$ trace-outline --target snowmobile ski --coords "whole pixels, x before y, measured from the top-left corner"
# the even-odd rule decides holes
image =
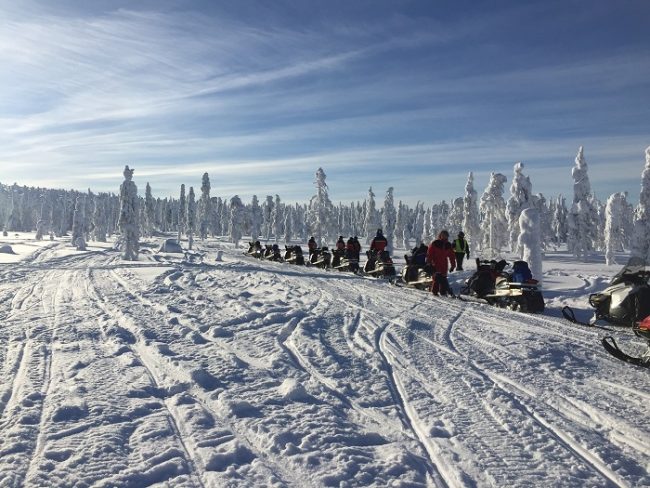
[[[577,319],[573,310],[568,306],[564,306],[561,311],[565,319],[572,323],[576,325],[584,326],[590,328],[595,328],[610,332],[615,332],[615,330],[604,326],[599,325],[594,322],[584,322]]]
[[[621,350],[612,336],[606,336],[601,339],[601,342],[606,351],[614,357],[622,361],[639,366],[650,368],[650,342],[644,354],[638,357],[629,355]]]

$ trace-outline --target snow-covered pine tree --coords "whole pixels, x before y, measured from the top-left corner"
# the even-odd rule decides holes
[[[291,242],[293,226],[293,214],[294,216],[293,208],[290,204],[285,207],[284,218],[284,241],[285,245]]]
[[[462,226],[464,214],[464,197],[458,197],[452,201],[450,212],[445,227],[450,233],[450,239],[453,240],[458,233],[462,230]]]
[[[506,206],[503,196],[504,192],[504,186],[508,179],[502,173],[491,173],[489,182],[481,198],[480,207],[480,211],[483,216],[481,231],[482,237],[482,244],[481,248],[485,251],[487,257],[493,258],[497,256],[505,246],[508,240],[507,223],[505,214]]]
[[[311,198],[309,203],[308,218],[310,231],[315,237],[318,243],[321,244],[323,238],[329,237],[332,210],[333,206],[329,198],[328,191],[328,187],[326,183],[326,175],[320,167],[316,172],[314,183],[316,187],[316,194]]]
[[[622,229],[623,227],[622,245],[624,249],[631,249],[632,239],[633,241],[634,223],[634,207],[628,200],[628,193],[627,190],[624,194],[625,198],[624,203],[624,207],[622,215]]]
[[[608,266],[616,264],[615,256],[615,252],[622,250],[622,243],[624,231],[623,224],[623,216],[625,208],[625,193],[615,193],[609,197],[606,204],[605,217],[604,239],[605,247],[605,259]]]
[[[476,190],[474,188],[474,177],[472,172],[469,172],[467,182],[465,188],[465,195],[463,201],[463,221],[462,225],[465,236],[470,248],[470,253],[474,255],[480,239],[480,224],[478,203]]]
[[[523,174],[524,163],[518,161],[514,166],[513,180],[510,187],[511,195],[506,204],[506,215],[508,223],[510,248],[513,253],[521,254],[521,251],[517,249],[519,232],[519,217],[522,211],[531,206],[532,192],[532,185],[529,178]]]
[[[244,212],[244,206],[239,196],[236,195],[230,199],[230,223],[229,221],[230,239],[234,244],[235,248],[239,248],[239,242],[242,237],[242,231]]]
[[[521,258],[528,263],[533,277],[538,280],[539,284],[542,285],[542,256],[540,226],[539,211],[535,208],[525,208],[520,214],[520,231],[517,246],[521,251]]]
[[[566,205],[566,199],[561,195],[559,195],[555,203],[551,224],[553,236],[553,240],[557,248],[562,243],[566,242],[567,232],[567,217],[568,211]]]
[[[368,191],[368,196],[365,202],[366,212],[365,210],[364,231],[366,238],[366,243],[369,244],[375,236],[376,232],[379,227],[379,222],[377,215],[375,199],[375,195],[371,186]]]
[[[646,161],[641,180],[641,189],[639,202],[634,215],[634,230],[631,251],[632,256],[640,258],[644,260],[646,265],[650,264],[650,145],[645,151],[645,155]]]
[[[73,217],[72,232],[71,245],[79,250],[85,250],[84,228],[85,224],[85,199],[83,195],[79,195],[76,199],[75,204]]]
[[[587,164],[583,154],[583,147],[581,146],[575,159],[575,165],[572,170],[572,175],[574,182],[574,196],[572,205],[567,217],[568,227],[567,241],[569,250],[579,259],[586,260],[589,254],[594,248],[594,243],[596,239],[598,220],[597,212],[593,205],[589,178],[587,172]]]
[[[275,200],[271,218],[275,243],[278,243],[281,235],[283,235],[283,231],[282,229],[284,217],[283,216],[283,210],[281,202],[279,195],[275,194]]]
[[[209,230],[212,211],[210,194],[211,186],[208,173],[207,172],[202,175],[201,196],[199,204],[200,233],[200,237],[203,241],[207,238]]]
[[[144,230],[144,235],[148,237],[152,237],[155,223],[155,211],[154,200],[152,196],[151,188],[149,183],[147,181],[145,191],[144,214],[144,221],[145,225]]]
[[[139,202],[137,192],[137,187],[132,180],[133,170],[126,165],[123,174],[125,178],[120,187],[120,206],[118,223],[121,234],[121,242],[123,253],[123,259],[128,260],[137,260],[139,245],[138,208]]]
[[[257,241],[260,235],[263,217],[262,213],[262,209],[259,204],[259,199],[258,201],[257,195],[253,195],[251,205],[250,217],[251,221],[251,241]]]
[[[429,207],[423,217],[423,233],[420,240],[424,243],[428,243],[432,240],[431,223],[431,208]]]
[[[192,250],[193,244],[193,237],[196,231],[197,216],[196,207],[197,207],[193,187],[190,187],[189,191],[187,207],[187,224],[188,246],[189,249]]]
[[[267,195],[266,200],[263,206],[263,217],[262,234],[265,240],[269,240],[271,236],[273,229],[273,224],[272,219],[273,215],[274,201],[272,195]]]
[[[178,203],[177,226],[178,224],[178,242],[180,246],[181,240],[182,234],[186,232],[187,206],[186,198],[185,193],[185,185],[181,184],[179,201]]]
[[[424,204],[418,201],[416,207],[414,211],[412,236],[414,240],[414,244],[417,245],[424,241],[422,236],[424,235],[424,216],[425,218]]]
[[[389,254],[393,255],[393,247],[395,242],[396,211],[394,203],[393,191],[394,191],[393,187],[389,187],[385,196],[382,219],[383,219],[382,223],[384,234],[388,241],[388,245],[387,249]]]

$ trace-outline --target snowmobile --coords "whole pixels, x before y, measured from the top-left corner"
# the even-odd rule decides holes
[[[467,280],[460,293],[486,301],[488,304],[523,312],[540,313],[544,311],[545,305],[538,281],[533,278],[527,263],[523,261],[515,261],[512,265],[510,272],[504,270],[510,264],[503,260],[499,261],[493,260],[488,261],[476,258],[477,271]]]
[[[433,279],[433,269],[431,265],[426,263],[427,246],[423,244],[413,249],[410,256],[406,255],[404,256],[406,264],[401,271],[401,281],[409,287],[424,290],[430,289]]]
[[[636,258],[631,258],[626,266],[616,275],[612,279],[608,287],[600,293],[590,294],[589,303],[595,310],[590,323],[593,324],[601,318],[615,325],[632,326],[636,323],[643,320],[650,315],[650,270],[647,269],[643,260]]]
[[[260,242],[259,241],[251,242],[253,241],[249,242],[249,246],[248,250],[245,254],[256,258],[261,258],[262,256],[262,250]]]
[[[325,246],[315,249],[310,255],[309,260],[311,265],[319,267],[324,269],[330,266],[331,262],[331,255],[329,249]]]
[[[344,250],[332,250],[332,260],[331,264],[332,268],[341,271],[351,271],[356,273],[359,268],[359,260],[355,258],[349,257],[347,252]]]
[[[305,264],[302,248],[298,245],[290,246],[285,245],[284,261],[291,264],[301,265]]]
[[[602,344],[608,353],[617,358],[625,362],[648,368],[650,368],[650,315],[643,320],[635,325],[633,328],[634,334],[646,340],[646,349],[638,356],[633,356],[626,353],[621,350],[612,336],[606,336],[601,339]]]
[[[277,244],[269,245],[271,244],[266,244],[261,259],[272,261],[281,262],[282,260],[282,255]]]
[[[384,250],[378,253],[376,250],[368,250],[366,254],[368,258],[363,269],[364,273],[377,277],[381,277],[390,278],[394,277],[396,273],[394,265],[388,251]]]

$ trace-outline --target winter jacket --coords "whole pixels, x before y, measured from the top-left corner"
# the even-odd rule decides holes
[[[460,254],[465,254],[468,259],[470,258],[470,255],[468,243],[464,238],[458,238],[453,241],[453,244],[454,252]]]
[[[434,267],[434,271],[441,274],[446,275],[448,271],[447,259],[451,264],[451,268],[456,268],[456,259],[454,251],[451,244],[447,241],[438,239],[431,242],[427,251],[427,263],[430,263]]]
[[[386,238],[382,235],[380,236],[376,236],[372,241],[370,247],[371,250],[376,250],[379,252],[378,253],[382,251],[387,247],[388,243]]]
[[[345,249],[346,247],[346,246],[345,242],[341,239],[339,239],[336,243],[336,249],[341,251]]]

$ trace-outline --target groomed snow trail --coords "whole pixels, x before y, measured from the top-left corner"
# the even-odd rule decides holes
[[[140,262],[126,263],[109,251],[60,255],[57,245],[44,248],[25,262],[0,268],[0,486],[468,486],[649,486],[650,440],[646,419],[650,387],[647,371],[616,361],[599,348],[598,331],[575,327],[552,317],[526,315],[428,295],[352,275],[247,259],[235,250],[226,251],[224,263],[198,264],[144,254]]]

